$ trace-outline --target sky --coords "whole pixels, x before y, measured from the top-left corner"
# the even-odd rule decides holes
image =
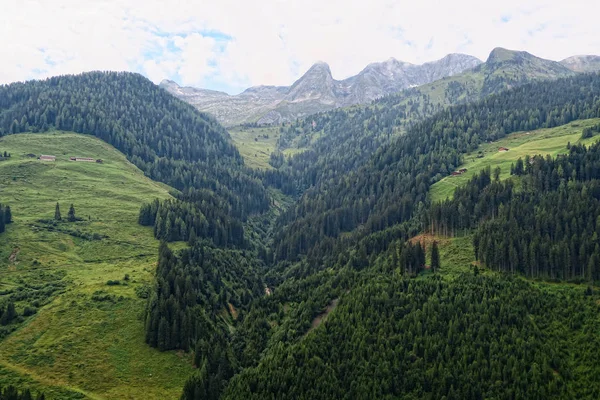
[[[94,70],[137,71],[156,83],[168,78],[182,85],[219,90],[234,94],[254,85],[289,85],[318,60],[329,63],[334,78],[343,79],[359,72],[369,63],[394,58],[406,62],[421,63],[438,59],[449,53],[466,53],[485,60],[494,47],[525,50],[540,57],[556,60],[579,54],[600,54],[600,4],[592,0],[517,0],[394,1],[390,0],[187,0],[0,0],[0,84]]]

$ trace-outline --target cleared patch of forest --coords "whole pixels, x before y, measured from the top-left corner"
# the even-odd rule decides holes
[[[559,154],[568,154],[567,144],[583,144],[587,145],[600,140],[600,135],[595,135],[590,138],[582,139],[582,133],[584,129],[600,124],[600,119],[587,119],[579,120],[558,127],[513,133],[497,141],[483,144],[475,151],[464,156],[464,162],[458,169],[468,169],[465,173],[455,176],[448,176],[438,182],[431,187],[429,194],[431,201],[439,201],[452,197],[455,189],[465,184],[482,170],[489,167],[493,170],[497,168],[501,169],[500,179],[504,179],[510,177],[510,168],[519,158],[523,158],[527,155],[549,155],[553,157]],[[499,151],[500,148],[505,148],[509,151]]]

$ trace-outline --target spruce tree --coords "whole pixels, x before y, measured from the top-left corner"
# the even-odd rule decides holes
[[[60,210],[59,203],[57,202],[55,209],[55,214],[54,218],[57,222],[58,221],[62,220]]]
[[[4,223],[8,224],[12,222],[12,215],[11,211],[10,206],[7,205],[4,209]]]
[[[17,315],[14,304],[13,302],[9,302],[7,307],[6,309],[0,318],[0,324],[3,325],[8,325]]]
[[[431,268],[433,272],[437,272],[439,270],[440,266],[440,258],[438,246],[437,241],[434,241],[432,245],[431,256]]]
[[[75,222],[76,220],[76,218],[74,206],[75,205],[71,204],[68,214],[68,221],[71,222]]]
[[[188,242],[189,246],[192,248],[197,240],[197,236],[194,228],[192,227],[190,231]]]

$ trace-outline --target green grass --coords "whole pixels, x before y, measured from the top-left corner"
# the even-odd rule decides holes
[[[41,306],[34,316],[25,318],[14,332],[0,342],[0,372],[0,385],[25,382],[34,389],[41,389],[50,394],[67,392],[77,396],[99,399],[116,399],[131,398],[162,399],[177,398],[186,379],[193,371],[188,356],[171,352],[162,353],[144,344],[143,312],[146,300],[137,297],[136,288],[152,284],[158,246],[151,229],[139,226],[136,222],[140,205],[155,198],[169,198],[169,188],[148,178],[113,147],[93,137],[71,133],[53,132],[41,134],[20,134],[0,138],[0,150],[11,152],[12,158],[0,162],[0,203],[11,205],[14,221],[0,237],[0,290],[9,291],[24,285],[33,285],[46,276],[61,277],[64,288],[48,298],[49,303]],[[67,215],[69,205],[74,203],[79,222],[62,222],[54,226],[39,221],[53,218],[56,201],[60,203],[63,217]],[[104,159],[103,164],[68,161],[70,156],[86,156]],[[28,153],[57,155],[57,162],[44,162],[27,157]],[[103,240],[88,240],[68,234],[74,231],[103,235]],[[123,284],[115,286],[106,285],[107,280],[120,280]],[[8,261],[15,249],[19,249],[16,262]],[[17,301],[17,311],[21,314],[23,305]],[[66,394],[56,394],[56,398],[66,398]],[[123,280],[125,274],[130,276],[129,282]]]
[[[429,194],[431,201],[439,201],[452,197],[456,187],[463,185],[471,178],[486,167],[491,167],[492,171],[497,167],[501,168],[501,179],[509,178],[511,164],[515,163],[518,158],[523,158],[527,155],[549,155],[553,156],[566,153],[568,143],[574,144],[579,143],[590,144],[600,139],[600,134],[588,139],[581,140],[582,129],[599,123],[600,119],[577,120],[568,124],[553,128],[536,130],[528,132],[520,132],[511,134],[496,142],[483,144],[476,152],[464,156],[464,163],[460,168],[468,168],[467,172],[459,176],[448,176],[433,185],[430,190]],[[499,147],[509,147],[509,152],[498,152]],[[477,158],[477,152],[483,152],[483,158]]]
[[[244,159],[246,165],[251,168],[258,169],[272,169],[273,167],[269,164],[270,156],[277,148],[277,143],[280,135],[279,130],[279,126],[270,126],[246,128],[247,127],[235,126],[228,130],[236,147]],[[290,147],[282,150],[284,156],[291,156],[302,152],[306,150],[307,146],[299,146],[297,142],[300,138],[299,136]],[[311,135],[308,141],[312,145],[320,136],[322,132],[318,132]]]
[[[269,162],[270,156],[275,150],[277,146],[277,141],[279,137],[279,127],[261,127],[257,128],[235,127],[228,130],[236,146],[243,157],[246,165],[252,168],[261,169],[271,169]]]

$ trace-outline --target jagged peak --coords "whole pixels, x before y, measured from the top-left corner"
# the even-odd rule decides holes
[[[324,71],[330,74],[331,76],[331,70],[329,64],[323,61],[317,61],[308,69],[307,73],[314,71]]]

